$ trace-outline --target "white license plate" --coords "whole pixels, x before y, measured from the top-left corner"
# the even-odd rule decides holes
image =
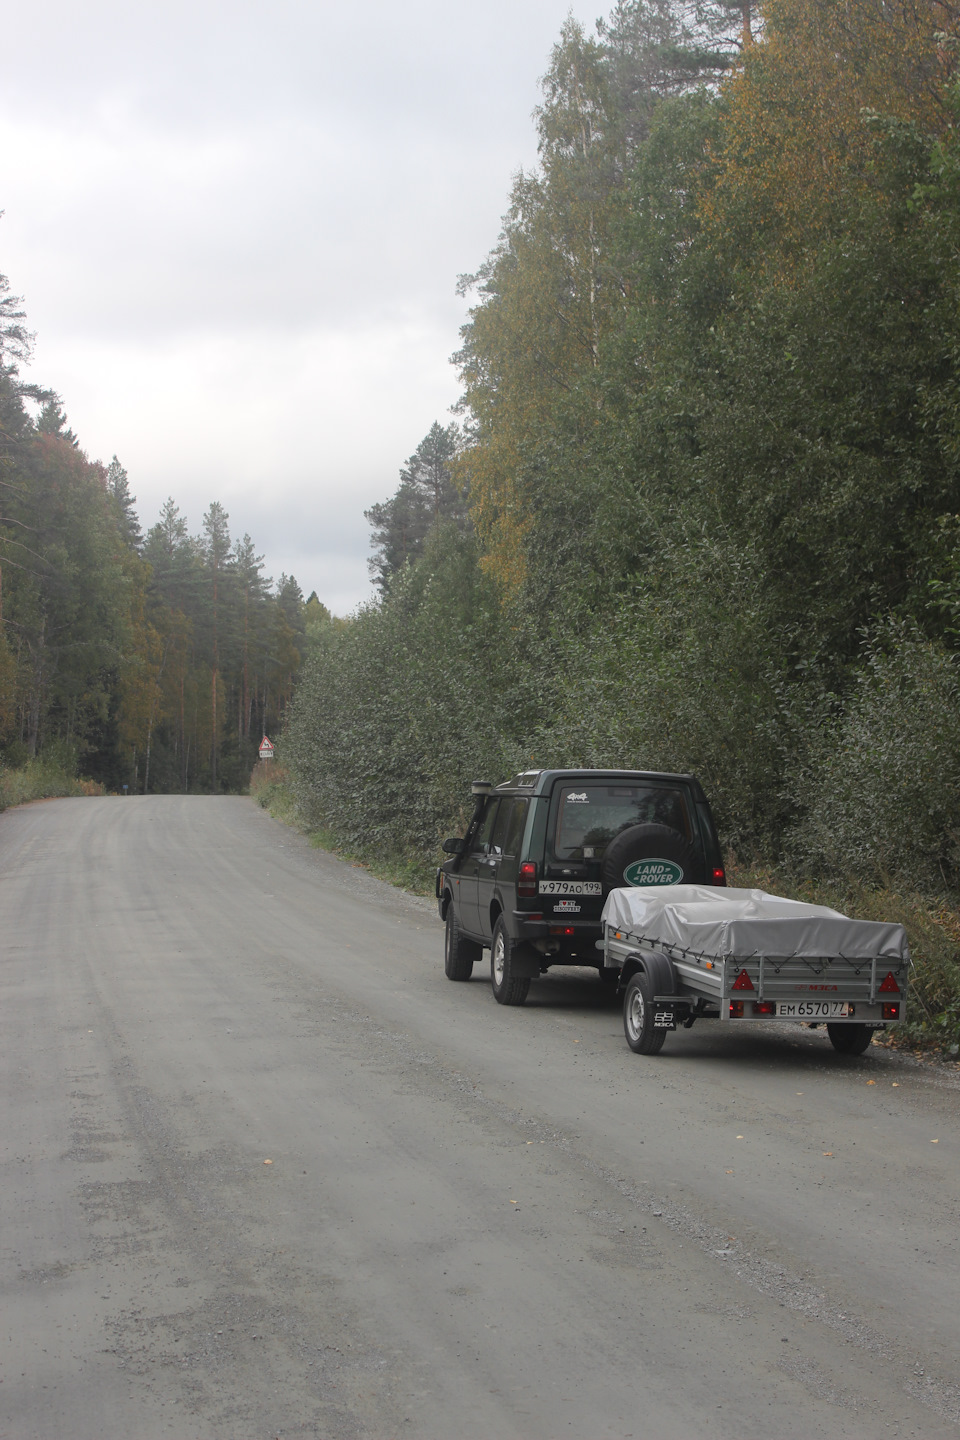
[[[847,1018],[850,1009],[846,1002],[805,1000],[793,1002],[777,1002],[777,1016],[804,1019],[820,1019]]]
[[[602,892],[601,881],[539,881],[539,891],[540,895],[600,896]]]

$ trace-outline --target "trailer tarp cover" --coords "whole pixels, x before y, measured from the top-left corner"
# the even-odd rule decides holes
[[[608,894],[601,917],[606,926],[663,946],[719,958],[730,956],[824,957],[909,959],[905,930],[900,924],[852,919],[832,909],[770,895],[760,890],[678,884],[654,887],[617,888]]]

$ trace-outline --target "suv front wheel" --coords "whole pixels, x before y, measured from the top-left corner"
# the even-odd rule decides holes
[[[482,947],[479,943],[468,938],[463,934],[457,919],[452,899],[449,899],[447,908],[444,953],[444,968],[446,977],[453,981],[468,981],[471,977],[474,963],[482,957]]]
[[[493,933],[491,949],[491,983],[494,996],[498,1003],[506,1005],[520,1005],[527,999],[530,982],[529,976],[516,975],[512,955],[513,943],[505,927],[502,917],[497,920]]]

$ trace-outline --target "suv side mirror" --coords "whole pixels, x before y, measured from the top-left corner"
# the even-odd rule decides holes
[[[443,841],[441,848],[444,853],[454,855],[462,855],[465,851],[465,840],[460,838],[450,838]]]

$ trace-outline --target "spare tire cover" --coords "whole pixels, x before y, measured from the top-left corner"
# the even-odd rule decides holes
[[[608,845],[603,858],[601,876],[604,895],[611,889],[629,886],[692,883],[693,848],[680,832],[663,824],[651,822],[632,826],[620,832]]]

